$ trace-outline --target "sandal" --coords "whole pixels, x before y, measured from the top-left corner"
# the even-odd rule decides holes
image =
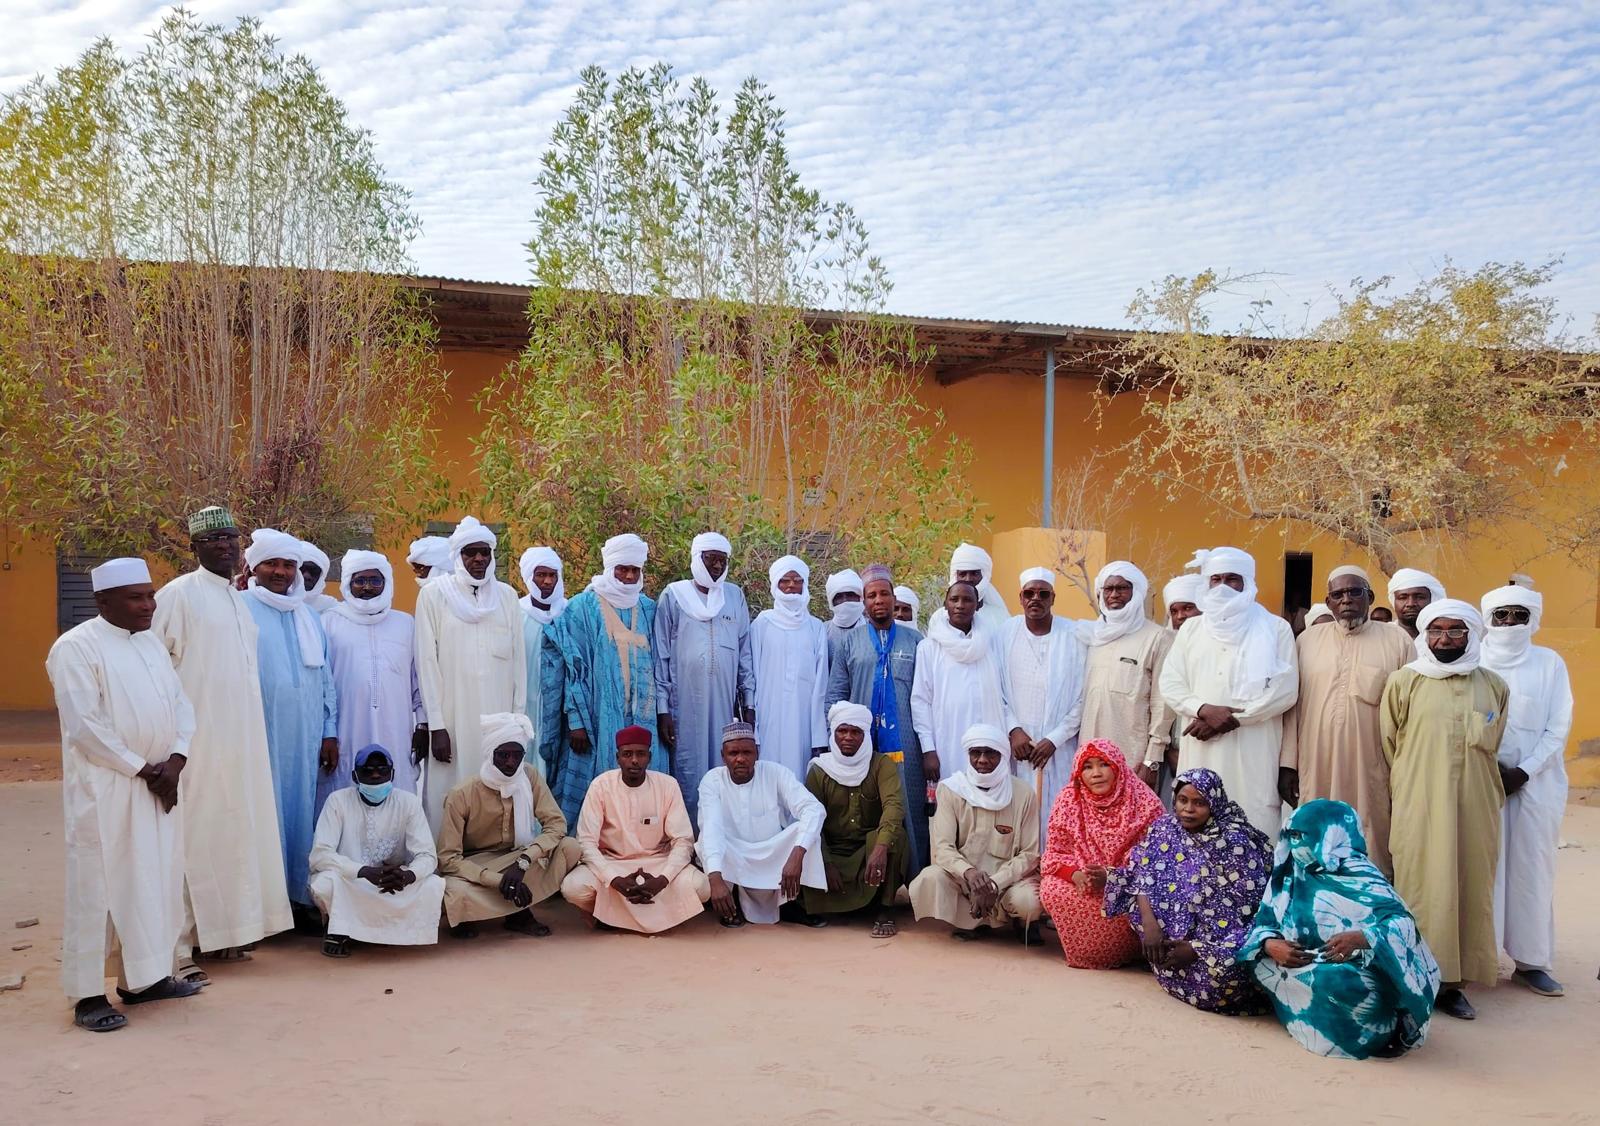
[[[349,958],[352,953],[352,942],[349,937],[329,935],[325,937],[322,947],[322,955],[332,958]]]
[[[135,992],[118,987],[117,992],[125,1005],[133,1005],[169,999],[178,999],[191,997],[201,992],[202,987],[196,984],[180,981],[170,976],[143,990]]]
[[[177,968],[174,976],[181,982],[197,985],[203,988],[212,982],[207,972],[197,966],[192,960]]]
[[[746,925],[747,921],[741,914],[736,914],[730,917],[723,917],[719,916],[719,922],[722,927],[732,929],[740,928]]]
[[[527,909],[506,918],[503,924],[504,929],[536,938],[548,937],[552,932],[549,926],[539,921]]]
[[[127,1017],[112,1006],[108,999],[102,997],[97,999],[91,998],[86,1000],[99,1002],[85,1007],[81,1004],[75,1008],[74,1022],[77,1026],[96,1033],[111,1032],[125,1027],[128,1022]]]
[[[891,938],[896,936],[898,932],[897,924],[891,919],[880,919],[875,921],[870,933],[872,938],[877,939]]]

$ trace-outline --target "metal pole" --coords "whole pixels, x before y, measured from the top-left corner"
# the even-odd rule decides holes
[[[1047,529],[1053,528],[1053,461],[1055,394],[1055,361],[1054,348],[1046,348],[1045,361],[1045,385],[1044,408],[1042,526]]]

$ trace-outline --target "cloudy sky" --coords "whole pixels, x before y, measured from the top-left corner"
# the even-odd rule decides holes
[[[381,0],[192,3],[208,19],[256,13],[287,50],[309,55],[358,121],[373,130],[389,173],[412,189],[425,229],[415,254],[421,272],[523,282],[538,157],[585,64],[612,69],[664,60],[728,93],[748,74],[765,81],[789,114],[792,156],[809,185],[856,206],[895,279],[892,308],[915,314],[1120,325],[1132,291],[1155,278],[1212,267],[1274,274],[1261,290],[1288,317],[1328,310],[1327,288],[1361,277],[1417,278],[1452,260],[1565,259],[1553,291],[1578,329],[1591,330],[1600,302],[1600,6],[1593,0],[1551,4],[1426,4],[1405,15],[1395,3],[1302,5],[1225,2],[1078,4],[663,0],[388,2]],[[0,53],[0,92],[70,60],[99,34],[134,50],[165,8],[148,0],[8,0]]]

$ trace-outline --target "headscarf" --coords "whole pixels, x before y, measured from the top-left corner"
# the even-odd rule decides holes
[[[519,561],[519,570],[528,593],[520,601],[525,614],[532,620],[543,625],[548,625],[561,615],[567,604],[564,585],[564,566],[558,554],[549,546],[533,546],[525,550]],[[540,566],[553,568],[557,574],[557,579],[547,606],[543,608],[534,604],[534,595],[537,590],[533,580],[533,571]]]
[[[841,629],[847,630],[853,628],[861,621],[865,608],[859,598],[864,592],[864,584],[859,574],[851,568],[830,575],[826,581],[826,593],[832,612],[833,623]],[[858,600],[833,605],[834,598],[841,592],[853,592],[858,596]]]
[[[495,613],[499,606],[497,595],[499,584],[495,576],[496,535],[476,518],[469,515],[463,519],[449,538],[451,572],[443,578],[442,588],[449,607],[460,621],[469,624],[481,623]],[[474,579],[461,558],[462,549],[472,544],[486,544],[490,551],[489,565],[482,579]]]
[[[1204,582],[1198,574],[1187,573],[1176,577],[1165,584],[1163,591],[1164,609],[1169,610],[1175,603],[1189,603],[1198,606],[1205,587]]]
[[[351,621],[365,625],[376,625],[388,617],[394,594],[394,583],[392,566],[386,556],[378,552],[353,549],[346,551],[341,561],[340,587],[343,598],[331,607],[331,611]],[[365,570],[378,570],[384,578],[384,589],[377,597],[365,600],[354,598],[351,592],[351,582],[354,575]]]
[[[521,766],[508,777],[494,765],[493,753],[500,745],[508,743],[520,744],[526,754],[534,738],[532,721],[522,713],[494,713],[480,716],[480,746],[482,757],[479,777],[482,782],[501,796],[510,798],[513,805],[513,845],[519,849],[525,848],[536,839],[535,826],[543,827],[533,817],[533,790],[526,770]]]
[[[1388,600],[1392,606],[1396,595],[1399,591],[1417,588],[1427,588],[1430,592],[1433,602],[1447,598],[1446,590],[1441,582],[1429,573],[1414,568],[1399,568],[1389,580],[1387,589]]]
[[[993,562],[991,556],[984,549],[964,541],[952,553],[949,576],[949,582],[953,584],[956,580],[958,572],[976,570],[981,574],[977,587],[980,606],[991,606],[1004,607],[1004,602],[999,592],[992,584]]]
[[[916,628],[920,614],[920,600],[916,593],[908,586],[901,585],[894,587],[894,596],[897,602],[905,603],[912,608],[912,619],[909,624]]]
[[[1004,810],[1010,806],[1013,796],[1011,755],[1009,739],[998,727],[990,724],[974,724],[967,729],[961,741],[964,756],[977,746],[1000,751],[1000,761],[992,772],[985,774],[972,767],[969,760],[964,770],[940,783],[971,805],[990,811]]]
[[[713,579],[702,559],[702,554],[707,551],[720,551],[730,556],[729,563],[731,567],[731,545],[725,537],[716,532],[704,532],[693,539],[690,551],[690,567],[693,580],[678,580],[668,585],[678,606],[688,617],[705,623],[716,617],[724,609],[726,599],[724,587],[727,571],[719,578]],[[705,594],[701,593],[700,587],[705,587]]]
[[[1257,602],[1256,565],[1252,555],[1231,546],[1197,552],[1202,581],[1208,584],[1213,576],[1233,573],[1244,577],[1244,590],[1237,591],[1225,584],[1207,585],[1198,604],[1202,612],[1202,626],[1212,639],[1236,650],[1231,682],[1232,696],[1242,705],[1247,705],[1265,696],[1275,678],[1293,672],[1292,668],[1281,661],[1277,651],[1278,634],[1274,616]]]
[[[1130,773],[1124,753],[1108,739],[1094,739],[1080,747],[1074,759],[1070,784],[1063,787],[1056,799],[1048,824],[1049,863],[1043,869],[1047,875],[1097,865],[1114,867],[1122,865],[1130,850],[1142,837],[1150,825],[1165,811],[1152,789]],[[1089,757],[1098,757],[1107,763],[1116,775],[1113,787],[1105,796],[1092,795],[1081,774]]]
[[[1079,623],[1079,639],[1089,646],[1100,646],[1118,640],[1135,632],[1147,622],[1145,606],[1149,585],[1148,580],[1141,570],[1128,561],[1119,560],[1106,564],[1097,574],[1094,581],[1094,593],[1099,615],[1095,620]],[[1106,607],[1102,587],[1113,576],[1126,579],[1133,587],[1132,596],[1122,608],[1113,610]]]
[[[246,563],[251,570],[262,561],[270,559],[288,559],[294,563],[294,575],[287,593],[279,595],[258,584],[254,576],[249,579],[247,591],[255,599],[279,612],[293,614],[302,663],[309,668],[322,667],[325,663],[323,639],[314,615],[305,605],[305,590],[299,566],[303,559],[303,540],[275,529],[259,528],[252,533],[251,541],[245,552]]]
[[[769,587],[773,603],[772,608],[762,611],[758,617],[782,629],[791,630],[800,628],[809,616],[810,591],[809,586],[809,566],[797,556],[785,555],[774,561],[769,568]],[[791,571],[798,574],[802,583],[802,591],[794,594],[786,593],[779,589],[779,581]]]
[[[829,750],[813,758],[811,766],[821,770],[839,784],[851,788],[859,786],[865,780],[873,753],[871,737],[872,731],[872,713],[867,707],[842,700],[830,707],[828,714],[829,738]],[[852,756],[845,756],[840,751],[836,736],[837,727],[847,725],[859,728],[863,734],[863,741],[859,750]]]
[[[614,577],[614,567],[629,566],[643,568],[648,558],[648,544],[634,533],[624,533],[607,539],[602,547],[602,568],[600,573],[592,577],[588,587],[615,610],[631,610],[636,606],[643,588],[643,578],[632,584],[624,584]]]
[[[417,577],[418,586],[423,586],[442,576],[442,571],[450,565],[450,552],[449,541],[445,537],[429,535],[419,538],[411,542],[407,558],[408,565],[422,564],[430,567],[430,574],[426,577]]]
[[[1471,604],[1459,599],[1444,598],[1431,603],[1421,611],[1416,622],[1418,633],[1413,642],[1417,658],[1404,666],[1432,679],[1445,679],[1456,676],[1468,675],[1479,667],[1482,655],[1483,619]],[[1441,662],[1428,646],[1426,632],[1428,625],[1440,617],[1462,620],[1468,631],[1467,647],[1464,653],[1452,663]]]
[[[1309,628],[1315,623],[1317,618],[1326,615],[1333,618],[1332,611],[1325,602],[1314,602],[1304,614],[1304,628]]]
[[[1495,672],[1522,664],[1531,645],[1533,634],[1538,631],[1542,618],[1542,595],[1532,589],[1518,585],[1509,585],[1496,588],[1483,595],[1480,603],[1485,629],[1483,640],[1482,666]],[[1492,614],[1495,609],[1514,606],[1527,608],[1531,617],[1527,624],[1504,626],[1492,624]]]

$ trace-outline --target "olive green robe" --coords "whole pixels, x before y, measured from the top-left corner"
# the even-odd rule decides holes
[[[904,879],[908,857],[907,841],[904,828],[905,799],[897,763],[873,752],[872,763],[861,785],[847,788],[813,764],[806,777],[806,788],[820,801],[826,811],[821,836],[821,851],[825,866],[839,875],[840,887],[836,892],[803,887],[805,911],[812,913],[844,913],[875,904],[891,906]],[[867,857],[879,843],[887,845],[889,852],[883,884],[873,888],[865,879]]]

